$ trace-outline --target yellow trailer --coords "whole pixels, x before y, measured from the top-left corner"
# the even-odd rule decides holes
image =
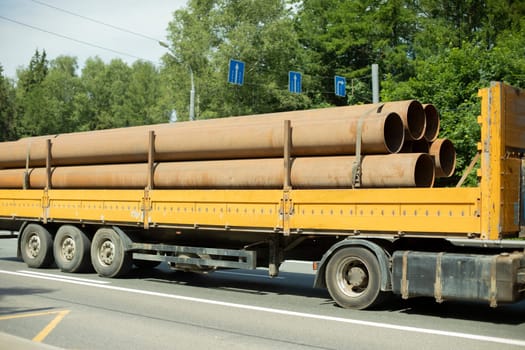
[[[114,277],[127,273],[133,265],[154,267],[160,262],[168,262],[173,268],[194,271],[210,271],[220,268],[253,268],[266,265],[271,276],[277,275],[280,263],[285,259],[301,259],[315,262],[318,268],[316,287],[327,287],[334,300],[343,307],[362,309],[376,305],[391,292],[407,297],[425,295],[434,296],[436,300],[457,299],[487,300],[493,306],[522,299],[525,286],[525,244],[518,240],[506,240],[518,237],[524,212],[522,155],[525,150],[525,93],[501,83],[493,83],[491,87],[480,90],[482,109],[478,121],[481,125],[481,139],[478,145],[480,164],[478,172],[479,186],[450,188],[294,189],[285,182],[283,189],[191,190],[146,188],[142,190],[111,189],[99,190],[77,189],[53,189],[49,185],[44,189],[0,189],[0,229],[19,230],[19,254],[30,267],[44,267],[55,261],[63,271],[76,272],[93,267],[101,276]],[[284,167],[290,161],[285,148]],[[51,166],[48,158],[47,177],[51,176]]]

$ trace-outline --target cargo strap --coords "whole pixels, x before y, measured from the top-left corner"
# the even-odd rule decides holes
[[[360,116],[357,127],[356,147],[355,152],[355,160],[352,166],[352,190],[356,187],[360,187],[361,183],[361,169],[362,157],[361,153],[362,137],[362,127],[364,122],[364,118],[375,113],[379,113],[383,108],[384,104],[382,104],[377,107],[375,107]]]

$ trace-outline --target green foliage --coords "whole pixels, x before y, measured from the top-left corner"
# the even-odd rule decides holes
[[[115,59],[106,65],[101,59],[95,58],[87,61],[82,71],[82,78],[83,90],[78,99],[81,108],[79,118],[82,130],[91,130],[159,123],[168,121],[166,104],[161,102],[159,98],[161,94],[161,79],[158,70],[150,63],[140,61],[136,62],[130,67],[120,59]]]
[[[18,71],[18,90],[22,90],[23,92],[27,92],[31,91],[34,87],[38,86],[45,78],[48,72],[49,67],[49,63],[47,59],[45,50],[41,53],[36,49],[35,53],[31,59],[29,64],[29,68],[25,70]]]
[[[15,89],[11,81],[3,76],[3,68],[0,64],[0,141],[12,140],[16,138],[15,130],[15,126],[14,126],[16,114],[15,97]]]
[[[168,29],[171,43],[170,57],[166,57],[167,69],[176,81],[183,82],[183,87],[175,94],[176,108],[179,114],[187,115],[188,105],[189,77],[188,70],[190,66],[194,73],[198,105],[198,118],[212,118],[234,115],[307,108],[311,105],[309,94],[291,96],[287,91],[287,71],[296,69],[300,70],[305,60],[305,53],[299,43],[290,11],[285,1],[275,0],[262,1],[250,0],[224,1],[190,1],[187,8],[176,11]],[[228,64],[231,57],[246,62],[245,87],[232,86],[227,84]],[[304,79],[303,90],[309,90],[308,79]]]

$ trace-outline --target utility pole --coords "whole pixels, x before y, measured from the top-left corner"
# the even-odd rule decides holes
[[[378,64],[372,64],[372,102],[375,103],[379,103],[379,85],[378,68]]]

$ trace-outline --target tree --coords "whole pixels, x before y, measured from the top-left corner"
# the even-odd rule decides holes
[[[294,69],[300,69],[303,65],[304,57],[293,26],[292,14],[286,1],[276,0],[263,1],[247,0],[210,0],[208,1],[189,1],[187,8],[176,11],[174,17],[168,28],[172,48],[170,56],[165,57],[167,68],[180,86],[174,96],[178,113],[187,110],[187,91],[189,91],[189,68],[194,74],[199,103],[200,117],[204,118],[304,108],[311,105],[308,94],[290,95],[287,91],[287,71]],[[246,62],[245,85],[241,87],[227,85],[228,62],[231,57]],[[308,91],[309,80],[305,76],[304,89]]]
[[[86,130],[103,129],[139,125],[167,122],[172,109],[165,81],[157,69],[150,62],[137,61],[130,67],[120,59],[113,59],[109,64],[105,64],[100,58],[92,58],[87,60],[81,76],[85,94],[83,98],[81,114],[83,122],[82,129]]]
[[[160,101],[160,99],[164,92],[161,78],[159,72],[152,63],[140,61],[136,61],[131,68],[131,80],[127,88],[126,96],[130,103],[131,110],[130,121],[130,125],[138,125],[168,122],[170,109],[166,104]]]
[[[15,100],[15,90],[13,85],[11,81],[3,75],[3,68],[0,63],[0,141],[4,141],[13,140],[17,138],[14,125],[16,113]]]
[[[87,96],[86,103],[83,113],[84,124],[83,129],[87,130],[104,129],[118,127],[122,127],[132,125],[131,118],[131,102],[127,97],[126,93],[131,80],[131,70],[121,59],[113,59],[107,66],[99,57],[88,59],[82,71],[82,79]]]
[[[45,50],[43,50],[41,54],[38,50],[36,50],[30,61],[28,69],[17,71],[18,79],[18,88],[25,92],[29,92],[33,88],[38,85],[44,80],[47,75],[49,68],[49,64]]]
[[[82,86],[79,78],[76,74],[77,67],[76,58],[67,56],[60,56],[50,62],[44,59],[45,54],[39,55],[37,51],[31,61],[28,69],[19,71],[20,81],[17,98],[18,108],[17,128],[21,136],[30,136],[71,132],[78,129],[81,122],[78,111],[78,96],[82,94]]]
[[[44,109],[48,106],[45,95],[45,90],[42,85],[44,80],[48,74],[49,66],[45,51],[41,54],[37,49],[31,60],[27,69],[22,69],[17,71],[18,78],[17,93],[16,97],[17,103],[17,117],[15,125],[16,131],[19,136],[31,136],[44,134],[48,133],[49,127],[48,112]]]
[[[314,72],[318,81],[322,82],[317,88],[322,91],[324,100],[331,104],[344,104],[348,102],[333,96],[333,75],[344,75],[351,85],[355,79],[355,84],[360,90],[363,78],[368,81],[368,92],[358,100],[355,95],[350,95],[350,103],[371,101],[370,79],[370,68],[373,63],[378,63],[383,71],[388,72],[401,80],[407,79],[413,72],[411,61],[413,54],[413,37],[416,31],[416,13],[402,0],[385,1],[369,0],[364,1],[350,0],[300,0],[296,23],[300,39],[312,60],[309,68]]]

